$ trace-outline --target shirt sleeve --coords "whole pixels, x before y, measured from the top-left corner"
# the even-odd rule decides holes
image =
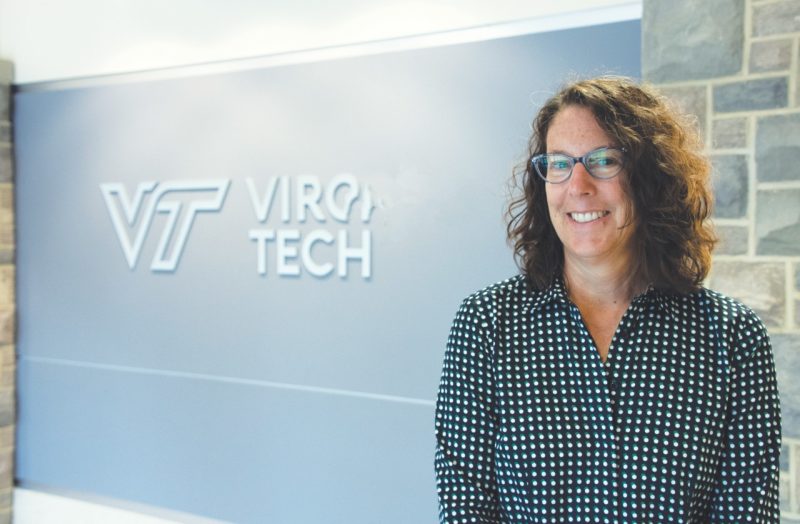
[[[493,455],[493,447],[496,424],[493,408],[493,392],[494,384],[492,367],[493,342],[487,334],[490,322],[480,310],[465,300],[457,313],[449,334],[437,402],[435,423],[437,442],[435,460],[441,524],[472,523],[488,524],[502,522],[498,506]]]
[[[711,518],[711,523],[780,523],[780,516],[778,493],[780,441],[781,437],[779,400],[772,348],[766,330],[760,320],[749,310],[741,319],[735,339],[737,347],[732,348],[731,371],[727,438],[714,494]]]

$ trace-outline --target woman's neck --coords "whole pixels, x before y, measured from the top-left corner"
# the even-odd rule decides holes
[[[583,264],[565,260],[564,269],[564,279],[570,299],[578,305],[587,304],[613,304],[626,307],[635,296],[645,290],[646,284],[642,282],[635,265],[627,262],[618,262],[614,264]]]

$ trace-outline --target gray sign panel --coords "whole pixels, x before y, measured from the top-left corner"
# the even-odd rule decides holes
[[[15,119],[18,179],[19,428],[16,475],[21,482],[144,503],[236,522],[420,523],[436,521],[433,468],[433,406],[449,323],[461,299],[473,290],[516,273],[504,236],[503,212],[510,169],[523,158],[535,108],[567,77],[608,72],[639,75],[639,22],[627,22],[498,40],[208,76],[17,94]]]

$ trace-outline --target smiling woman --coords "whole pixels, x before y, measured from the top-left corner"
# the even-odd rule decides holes
[[[586,167],[601,163],[600,158],[593,162],[578,160],[560,181],[545,178],[547,203],[551,222],[564,248],[565,272],[575,271],[578,266],[585,264],[597,265],[607,264],[611,267],[634,267],[633,231],[627,198],[620,177],[621,169],[599,172],[613,175],[598,179],[593,166],[591,171]],[[566,107],[555,116],[547,135],[547,148],[549,152],[559,152],[571,154],[583,154],[589,150],[590,158],[599,156],[605,151],[603,169],[608,169],[609,164],[622,168],[622,152],[614,156],[608,155],[609,148],[615,147],[614,141],[598,124],[591,110],[582,106],[571,105]],[[613,163],[610,158],[616,158],[619,162]]]
[[[650,89],[623,79],[606,77],[572,84],[548,101],[536,117],[529,152],[530,161],[519,178],[522,194],[510,204],[508,232],[520,264],[536,289],[542,289],[564,271],[564,254],[562,242],[553,226],[549,202],[554,184],[549,180],[543,183],[536,171],[536,158],[546,153],[563,153],[560,148],[593,132],[595,141],[621,149],[622,176],[594,177],[594,185],[601,190],[607,187],[605,178],[613,178],[624,192],[624,203],[634,237],[631,248],[635,253],[636,268],[645,282],[682,292],[692,291],[699,286],[707,274],[716,238],[709,221],[712,199],[709,182],[710,164],[703,152],[703,145],[690,120],[675,112],[665,99]]]
[[[511,203],[508,231],[523,273],[473,294],[463,302],[450,331],[438,397],[436,465],[441,522],[519,523],[583,522],[632,523],[778,522],[778,461],[780,446],[780,412],[771,345],[763,324],[748,307],[703,287],[715,238],[707,219],[710,213],[709,166],[694,128],[654,91],[625,78],[603,77],[570,84],[548,101],[537,115],[522,183],[522,196]]]

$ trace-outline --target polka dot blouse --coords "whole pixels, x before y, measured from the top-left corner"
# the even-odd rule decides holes
[[[570,302],[560,280],[541,292],[529,291],[521,275],[472,295],[463,302],[454,320],[448,340],[436,411],[436,468],[441,523],[708,523],[779,523],[778,488],[780,437],[779,404],[771,346],[763,324],[747,307],[705,288],[689,295],[671,295],[652,289],[632,300],[614,336],[604,365],[575,305]]]

